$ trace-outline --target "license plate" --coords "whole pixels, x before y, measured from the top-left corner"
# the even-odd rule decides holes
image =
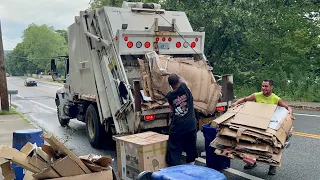
[[[162,50],[166,50],[170,49],[170,44],[168,43],[158,43],[159,49]]]

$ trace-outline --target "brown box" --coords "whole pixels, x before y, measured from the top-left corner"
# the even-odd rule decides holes
[[[126,136],[116,137],[117,145],[117,152],[118,168],[121,178],[126,180],[129,179],[135,179],[137,175],[141,172],[146,170],[151,171],[157,171],[161,168],[163,168],[167,166],[165,159],[166,153],[168,136],[160,134],[153,132],[147,132],[143,133]]]
[[[44,162],[42,158],[35,154],[33,156],[29,157],[28,158],[28,163],[32,165],[37,168],[37,169],[42,170],[45,168],[46,168],[46,162]]]
[[[71,156],[67,156],[61,159],[56,161],[52,166],[53,169],[59,174],[63,177],[70,176],[74,176],[84,174],[86,173],[69,157]]]

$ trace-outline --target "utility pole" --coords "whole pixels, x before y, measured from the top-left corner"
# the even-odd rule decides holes
[[[9,111],[8,91],[7,88],[6,71],[5,66],[4,53],[2,37],[1,24],[1,19],[0,21],[0,90],[1,106],[1,110],[4,110]]]

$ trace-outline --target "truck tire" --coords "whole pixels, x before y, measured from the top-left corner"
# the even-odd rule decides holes
[[[94,105],[90,104],[92,105],[89,105],[86,111],[85,119],[86,125],[86,129],[87,137],[92,147],[96,148],[101,147],[101,143],[103,139],[105,132],[104,127],[100,124],[100,120],[96,109]]]
[[[70,119],[65,119],[60,116],[60,112],[58,107],[57,109],[57,114],[59,122],[62,127],[68,126],[68,125],[70,121]]]

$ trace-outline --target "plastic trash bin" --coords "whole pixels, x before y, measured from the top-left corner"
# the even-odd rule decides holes
[[[38,129],[28,129],[26,130],[20,130],[13,132],[13,136],[12,147],[17,149],[20,150],[21,150],[24,145],[28,142],[32,143],[32,144],[36,143],[38,145],[36,146],[41,146],[44,142],[44,141],[41,137],[41,136],[43,133],[43,131]]]
[[[18,149],[16,150],[21,150],[24,145],[28,142],[32,143],[32,144],[36,143],[38,147],[39,145],[40,147],[43,143],[44,145],[44,141],[40,136],[42,135],[43,131],[38,129],[28,129],[26,130],[20,130],[13,132],[13,136],[12,147]],[[15,173],[16,179],[17,180],[23,180],[25,172],[25,170],[21,167],[15,164],[11,164],[11,166]]]
[[[178,166],[174,166],[166,168],[161,169],[157,172],[152,173],[151,178],[151,180],[205,180],[209,179],[220,180],[226,180],[226,177],[221,173],[215,170],[206,167],[193,165],[180,165]]]
[[[215,169],[219,171],[220,170],[225,169],[230,167],[230,159],[226,157],[217,155],[214,152],[215,149],[210,146],[210,143],[215,139],[217,132],[218,131],[214,128],[212,128],[209,124],[205,124],[201,127],[203,127],[202,131],[205,139],[206,160],[206,165],[207,167]]]

